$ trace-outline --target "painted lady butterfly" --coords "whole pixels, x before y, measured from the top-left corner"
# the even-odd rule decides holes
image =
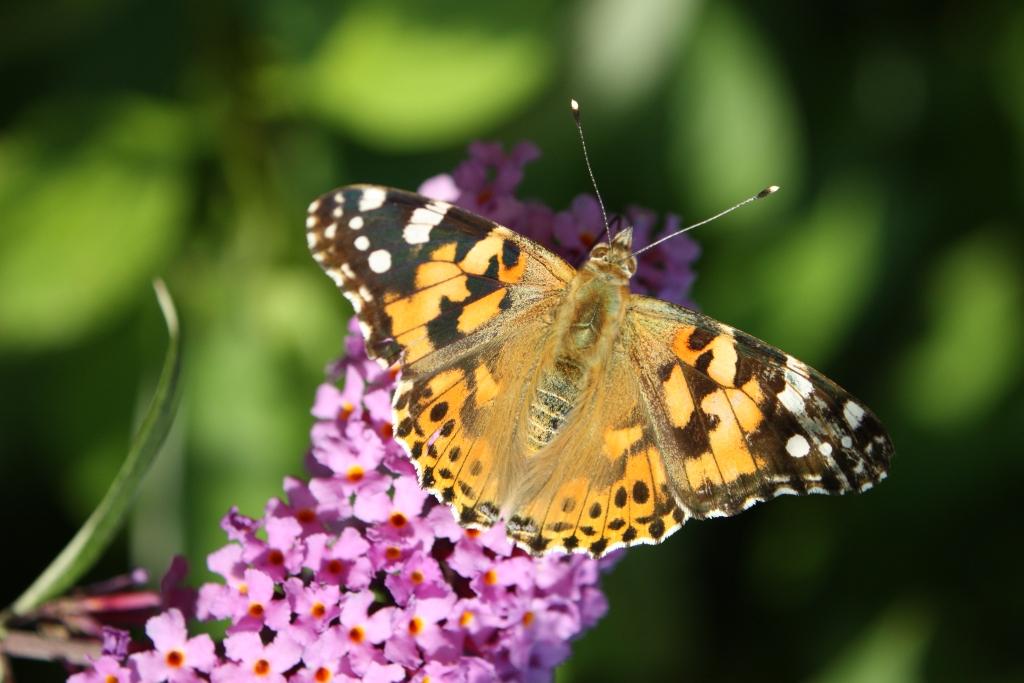
[[[422,486],[452,507],[463,525],[488,526],[501,519],[515,542],[536,554],[557,549],[601,555],[620,546],[661,541],[689,519],[732,515],[778,495],[863,491],[884,478],[892,453],[891,441],[875,416],[836,384],[803,363],[753,337],[689,309],[629,292],[629,281],[636,268],[629,227],[593,247],[588,261],[578,271],[543,247],[506,228],[447,203],[398,190],[369,185],[353,185],[327,194],[310,204],[306,236],[313,256],[351,302],[361,322],[369,354],[387,365],[400,363],[402,374],[394,400],[395,435],[416,465]]]

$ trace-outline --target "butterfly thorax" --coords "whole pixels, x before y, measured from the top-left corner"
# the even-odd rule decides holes
[[[530,451],[539,451],[551,442],[599,378],[613,351],[626,310],[629,296],[629,278],[635,270],[635,259],[630,254],[631,230],[619,232],[611,244],[602,243],[595,246],[588,261],[576,274],[559,306],[555,310],[551,321],[550,350],[541,356],[547,359],[539,368],[531,402],[528,408],[527,446]]]

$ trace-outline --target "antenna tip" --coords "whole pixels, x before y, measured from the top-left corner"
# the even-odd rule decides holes
[[[756,196],[757,199],[761,199],[766,197],[776,192],[780,189],[778,185],[773,185],[766,188],[759,192]]]
[[[570,106],[572,113],[573,117],[577,120],[579,120],[580,110],[579,103],[574,99],[570,99]]]

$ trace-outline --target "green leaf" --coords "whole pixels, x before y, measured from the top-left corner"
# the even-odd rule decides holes
[[[62,594],[77,583],[107,547],[120,528],[144,476],[157,456],[172,424],[177,405],[180,368],[180,337],[177,316],[173,301],[162,281],[155,281],[154,286],[167,327],[169,338],[163,365],[155,393],[119,472],[102,500],[73,538],[35,581],[9,608],[14,615],[23,615],[30,612],[46,601]]]
[[[0,143],[0,290],[11,295],[0,297],[0,347],[35,348],[69,344],[134,301],[143,284],[151,279],[174,250],[188,204],[181,159],[187,128],[175,110],[144,102],[128,102],[91,115],[101,121],[84,140],[57,140],[71,114],[44,112]],[[81,113],[83,120],[73,127],[75,131],[91,128],[86,113]]]
[[[528,3],[529,11],[495,4],[480,5],[468,16],[462,3],[450,2],[423,4],[412,2],[386,3],[359,2],[348,6],[324,38],[310,64],[269,73],[265,89],[270,100],[285,98],[341,127],[365,143],[382,148],[397,150],[438,148],[483,134],[535,95],[552,76],[554,60],[551,41],[545,40],[552,17],[547,3]]]
[[[898,402],[917,423],[934,429],[947,430],[969,426],[997,407],[1019,380],[1021,370],[1020,349],[1024,341],[1024,284],[1019,263],[1006,247],[1010,239],[995,230],[980,231],[951,249],[936,266],[920,297],[927,307],[925,331],[898,364],[896,385],[901,398]]]
[[[674,65],[680,51],[689,39],[702,0],[651,0],[628,4],[615,0],[592,0],[579,5],[576,23],[577,45],[574,54],[581,87],[579,97],[585,98],[588,108],[624,111],[652,93],[658,84]]]
[[[697,211],[693,218],[712,214],[770,185],[779,185],[785,191],[752,211],[739,212],[729,219],[737,225],[759,225],[797,198],[803,182],[803,143],[792,91],[770,46],[740,10],[731,3],[707,3],[698,19],[689,48],[684,50],[673,97],[674,109],[670,116],[675,125],[671,141],[672,177],[682,194]]]
[[[875,184],[865,179],[837,179],[824,189],[809,214],[778,233],[777,240],[759,256],[754,271],[758,273],[757,298],[761,299],[760,314],[764,316],[758,329],[774,343],[818,364],[831,355],[850,331],[865,306],[881,272],[883,225],[881,193]]]
[[[860,637],[854,640],[838,658],[828,666],[825,672],[813,679],[814,683],[914,683],[925,679],[923,665],[927,647],[935,629],[934,620],[923,607],[907,603],[893,606],[886,612]]]

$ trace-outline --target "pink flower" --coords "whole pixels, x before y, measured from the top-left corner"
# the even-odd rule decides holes
[[[299,643],[307,644],[311,642],[320,634],[326,631],[332,622],[340,614],[340,588],[336,585],[311,585],[307,587],[298,577],[291,577],[286,581],[284,589],[292,605],[291,609],[295,616],[291,626],[291,634]]]
[[[224,641],[226,656],[232,662],[213,670],[211,680],[215,682],[233,683],[239,681],[251,681],[255,683],[282,683],[286,680],[284,673],[300,661],[302,650],[301,646],[287,636],[279,633],[271,643],[265,645],[257,633],[245,632],[228,636]]]
[[[183,615],[178,609],[172,609],[148,620],[146,624],[146,632],[155,647],[152,651],[140,653],[131,657],[137,668],[142,679],[146,681],[169,681],[173,683],[201,680],[196,671],[209,672],[216,663],[213,643],[209,635],[203,634],[188,638]]]
[[[455,647],[454,642],[442,628],[439,622],[445,622],[451,615],[453,606],[456,600],[453,592],[442,597],[421,599],[412,599],[404,610],[395,611],[392,625],[393,633],[385,645],[384,653],[387,658],[408,668],[414,668],[420,665],[424,658],[435,659],[454,660],[459,653],[459,649]],[[447,651],[446,656],[439,657],[443,649]]]
[[[134,672],[121,664],[121,658],[110,655],[104,655],[93,662],[90,669],[73,675],[68,678],[68,683],[114,683],[130,683],[136,680]]]

